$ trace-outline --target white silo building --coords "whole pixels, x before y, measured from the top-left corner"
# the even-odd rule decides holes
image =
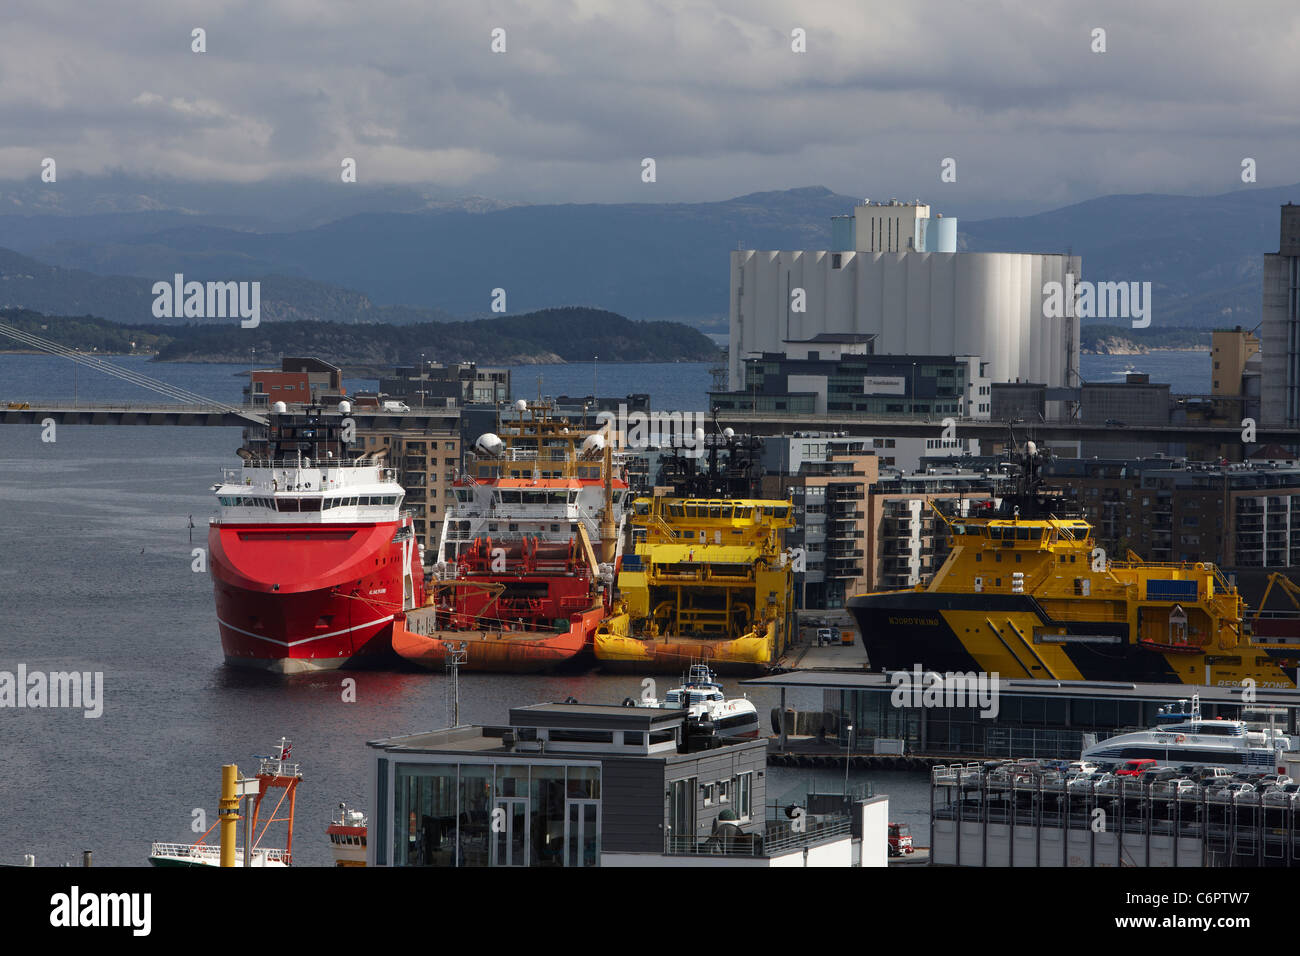
[[[1046,318],[1043,307],[1045,282],[1064,282],[1068,272],[1081,279],[1081,258],[1057,254],[956,252],[956,219],[931,216],[928,204],[863,201],[850,216],[833,217],[832,249],[823,251],[732,251],[731,256],[729,388],[744,388],[744,358],[755,353],[783,351],[785,341],[811,339],[822,333],[874,333],[876,354],[978,355],[988,363],[987,374],[992,382],[1027,381],[1047,384],[1049,388],[1078,387],[1079,322],[1075,317]]]

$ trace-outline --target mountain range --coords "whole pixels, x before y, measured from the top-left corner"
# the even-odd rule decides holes
[[[264,322],[300,319],[401,324],[490,315],[496,289],[505,290],[505,310],[512,314],[560,305],[609,309],[633,319],[679,319],[709,332],[725,332],[728,303],[728,253],[739,246],[761,249],[826,249],[830,240],[830,216],[850,213],[858,199],[819,186],[749,194],[720,202],[526,205],[477,197],[454,199],[401,187],[350,194],[325,186],[299,189],[291,203],[273,204],[266,184],[219,209],[182,207],[180,200],[204,196],[172,184],[153,193],[82,195],[77,203],[37,202],[40,187],[1,191],[0,304],[60,314],[95,313],[118,321],[153,322],[151,284],[179,272],[194,280],[262,280]],[[1248,187],[1210,198],[1151,194],[1108,196],[1029,216],[959,221],[960,250],[1081,254],[1087,280],[1152,281],[1155,324],[1166,327],[1254,326],[1259,320],[1262,254],[1277,249],[1278,206],[1300,195],[1300,185],[1271,188]],[[945,211],[941,193],[928,198],[936,212]],[[275,214],[257,215],[260,203]]]

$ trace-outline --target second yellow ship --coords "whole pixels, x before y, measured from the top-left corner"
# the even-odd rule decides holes
[[[664,462],[669,485],[657,487],[654,495],[633,502],[634,553],[625,552],[618,575],[620,599],[613,614],[598,627],[594,640],[595,655],[604,670],[628,670],[640,673],[682,673],[690,664],[704,662],[719,673],[762,673],[778,661],[794,630],[792,565],[781,548],[781,531],[793,526],[792,502],[754,497],[756,441],[722,434],[707,441],[707,461],[678,454]]]

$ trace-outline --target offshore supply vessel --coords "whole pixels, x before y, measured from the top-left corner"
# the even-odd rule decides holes
[[[385,466],[383,451],[354,457],[348,451],[343,419],[350,411],[349,403],[341,402],[339,416],[327,415],[318,406],[290,415],[279,406],[271,417],[266,438],[256,449],[241,448],[242,467],[224,470],[223,480],[213,487],[220,511],[210,522],[208,543],[217,619],[227,664],[291,673],[335,668],[390,657],[393,617],[424,602],[423,562],[409,513],[402,511],[403,493],[394,470]]]
[[[636,553],[624,554],[618,576],[620,603],[596,631],[593,650],[602,669],[677,674],[694,663],[705,663],[716,672],[758,674],[776,663],[794,630],[792,568],[780,546],[780,531],[793,526],[792,502],[757,498],[759,439],[735,437],[729,429],[704,439],[701,457],[692,457],[679,448],[663,460],[662,481],[652,496],[634,500],[632,519]]]
[[[1027,443],[1010,493],[983,510],[952,518],[938,512],[948,526],[952,551],[931,579],[910,589],[860,594],[849,599],[848,609],[859,626],[872,667],[894,672],[920,666],[933,671],[994,673],[1013,678],[1163,682],[1231,686],[1250,678],[1259,687],[1293,687],[1300,643],[1250,635],[1240,593],[1213,563],[1150,563],[1129,552],[1126,560],[1112,560],[1096,545],[1091,526],[1070,497],[1041,487],[1041,458],[1031,441]]]
[[[450,650],[463,651],[463,666],[469,670],[505,672],[546,672],[588,656],[595,627],[610,612],[614,568],[620,550],[628,488],[606,433],[583,434],[579,428],[551,415],[550,404],[517,402],[515,422],[498,423],[497,432],[483,435],[475,443],[464,474],[455,482],[456,505],[446,513],[427,604],[398,616],[393,628],[393,651],[419,666],[443,668]]]

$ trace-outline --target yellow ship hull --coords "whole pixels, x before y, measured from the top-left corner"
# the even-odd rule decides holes
[[[619,672],[679,674],[693,663],[706,663],[717,673],[753,675],[763,673],[775,663],[777,642],[777,624],[773,621],[761,632],[753,632],[734,639],[701,639],[668,635],[650,639],[645,639],[601,628],[594,637],[594,653],[603,670]]]
[[[1094,620],[1053,618],[1044,613],[1042,604],[1025,595],[943,594],[916,590],[858,595],[847,604],[862,634],[872,669],[909,670],[915,666],[937,671],[997,673],[1004,678],[1124,681],[1238,686],[1249,679],[1259,688],[1294,688],[1294,671],[1300,649],[1266,647],[1244,640],[1223,648],[1214,642],[1201,648],[1169,650],[1158,643],[1136,641],[1126,620]]]

